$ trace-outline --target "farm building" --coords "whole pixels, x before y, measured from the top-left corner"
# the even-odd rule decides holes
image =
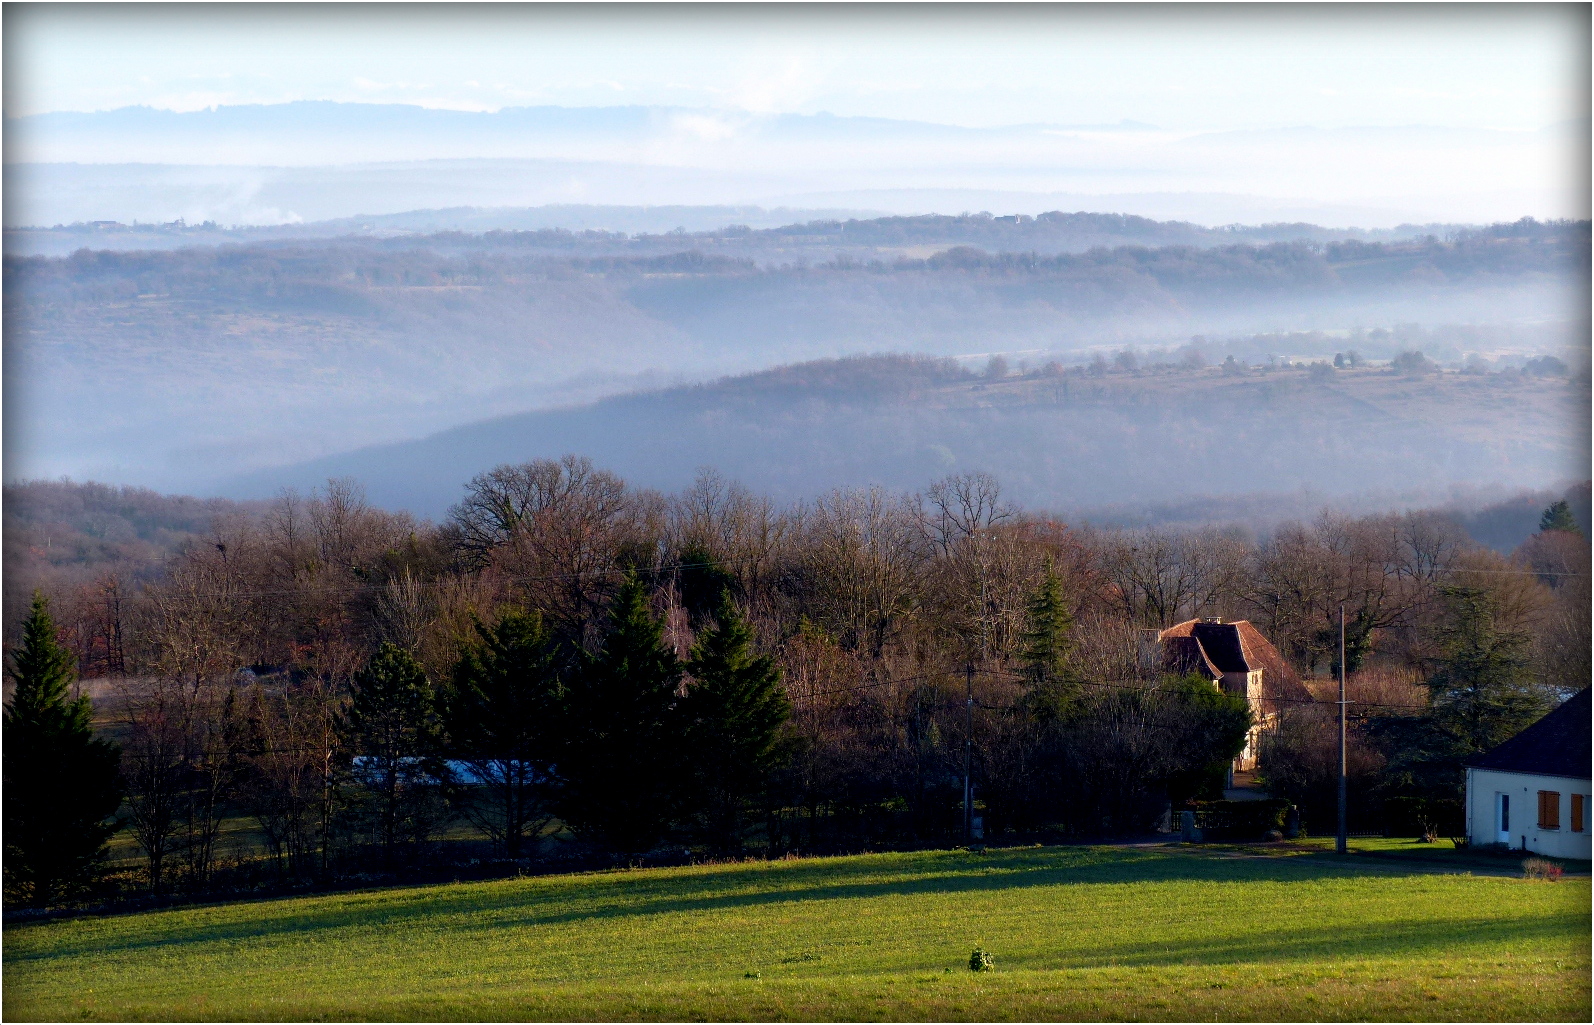
[[[1498,844],[1554,857],[1590,859],[1591,755],[1590,692],[1587,688],[1514,737],[1468,763],[1466,783],[1466,818],[1469,841],[1478,845]]]
[[[1245,697],[1255,720],[1245,747],[1234,763],[1234,771],[1249,772],[1256,768],[1261,734],[1276,723],[1281,705],[1314,700],[1286,659],[1249,621],[1224,622],[1220,619],[1191,619],[1156,633],[1162,669],[1171,673],[1203,675],[1226,692]]]

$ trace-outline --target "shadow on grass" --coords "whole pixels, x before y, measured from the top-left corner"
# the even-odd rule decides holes
[[[1453,954],[1459,942],[1502,950],[1518,944],[1571,939],[1585,929],[1587,915],[1568,909],[1565,913],[1527,918],[1502,919],[1481,917],[1323,926],[1318,924],[1258,925],[1244,934],[1096,946],[1085,956],[1073,956],[1054,962],[1037,957],[1008,959],[1013,968],[1069,968],[1114,966],[1146,966],[1190,963],[1207,964],[1290,962],[1311,962],[1320,965],[1338,960],[1387,956],[1411,957],[1426,954]]]
[[[302,908],[292,901],[276,901],[104,920],[109,927],[53,936],[35,951],[20,954],[13,943],[5,959],[12,964],[83,954],[101,956],[144,949],[287,937],[347,928],[372,929],[440,928],[448,918],[478,917],[464,928],[497,930],[674,913],[727,910],[777,904],[923,894],[962,894],[1069,885],[1186,882],[1301,882],[1325,879],[1390,878],[1412,874],[1395,866],[1324,855],[1256,858],[1230,857],[1180,849],[1057,847],[968,853],[947,851],[746,865],[684,872],[605,873],[591,876],[363,892],[338,897],[304,898],[315,906]],[[1310,930],[1280,932],[1259,925],[1269,936],[1282,935],[1283,950],[1310,941],[1323,950],[1377,941],[1370,931],[1336,942]],[[1214,941],[1210,954],[1157,947],[1157,960],[1188,958],[1228,960],[1241,955],[1228,938]],[[1425,942],[1429,932],[1456,940],[1458,925],[1453,921],[1428,925],[1416,923],[1395,932],[1409,942]],[[1566,927],[1541,918],[1526,923],[1480,919],[1477,928],[1561,932]],[[1152,957],[1150,945],[1095,951],[1088,964]],[[141,917],[144,929],[117,936],[121,922],[132,926]]]

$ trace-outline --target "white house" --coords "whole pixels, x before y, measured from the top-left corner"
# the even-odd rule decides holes
[[[1554,857],[1590,859],[1591,798],[1591,694],[1587,688],[1520,733],[1468,764],[1466,786],[1467,833],[1473,845],[1497,844]]]

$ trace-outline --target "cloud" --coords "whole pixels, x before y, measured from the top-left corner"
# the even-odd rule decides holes
[[[787,52],[778,55],[764,54],[750,58],[745,62],[750,66],[741,79],[724,93],[725,100],[735,107],[756,113],[781,113],[798,112],[818,91],[826,76],[817,59],[807,54]]]

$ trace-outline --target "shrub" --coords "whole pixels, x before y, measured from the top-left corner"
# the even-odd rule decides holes
[[[1438,372],[1440,367],[1419,351],[1404,351],[1396,355],[1389,365],[1396,372],[1403,375],[1413,376]]]
[[[985,972],[994,970],[994,960],[991,954],[980,947],[976,947],[972,952],[969,961],[969,970],[973,972]]]
[[[1535,857],[1525,859],[1522,863],[1524,878],[1553,882],[1558,881],[1563,873],[1562,867],[1550,860]]]

